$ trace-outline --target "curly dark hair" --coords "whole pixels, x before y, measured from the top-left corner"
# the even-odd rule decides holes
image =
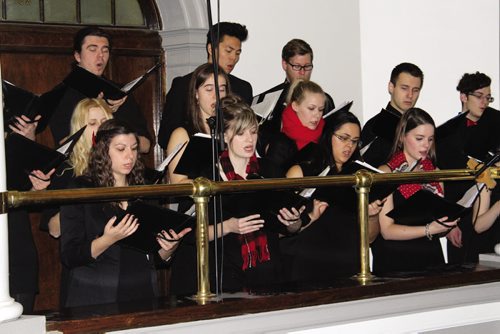
[[[115,181],[112,171],[112,162],[109,153],[110,143],[115,136],[125,134],[123,135],[133,134],[139,144],[139,139],[137,133],[132,130],[127,123],[116,119],[111,119],[106,121],[100,126],[96,136],[96,144],[91,148],[89,163],[85,175],[91,179],[96,186],[105,187],[114,187]],[[144,184],[144,165],[139,153],[134,167],[130,173],[126,178],[128,185],[139,185]]]
[[[489,87],[491,84],[491,78],[485,74],[478,71],[474,73],[465,73],[460,80],[456,88],[460,93],[464,94],[468,94],[485,87]]]

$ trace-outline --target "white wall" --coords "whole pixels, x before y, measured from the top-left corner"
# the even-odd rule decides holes
[[[434,118],[438,125],[460,111],[460,104],[456,85],[463,74],[478,71],[488,74],[492,79],[492,95],[497,99],[491,106],[498,109],[500,96],[499,91],[499,0],[421,0],[417,1],[401,0],[360,0],[361,31],[363,107],[365,116],[370,117],[388,102],[387,84],[392,68],[403,60],[417,64],[424,71],[424,85],[417,106],[427,110]]]
[[[312,79],[318,83],[339,103],[347,99],[361,101],[361,70],[359,32],[359,14],[358,1],[348,0],[315,0],[311,1],[293,0],[280,1],[272,0],[220,0],[220,21],[234,21],[246,25],[249,31],[249,38],[243,45],[243,51],[240,61],[232,73],[249,81],[253,86],[255,95],[283,81],[285,76],[281,66],[281,49],[292,38],[302,38],[310,44],[314,52],[314,67]],[[212,1],[213,13],[213,21],[217,19],[215,1]],[[352,108],[361,111],[360,104]]]
[[[355,99],[353,111],[365,121],[380,110],[388,102],[387,84],[391,69],[400,62],[407,61],[416,63],[424,71],[425,83],[418,105],[431,113],[438,124],[449,118],[459,111],[460,105],[455,88],[462,73],[480,70],[493,77],[492,94],[497,99],[491,106],[499,109],[499,0],[422,0],[418,1],[400,0],[311,0],[306,2],[298,0],[279,1],[275,0],[220,0],[221,20],[239,22],[248,26],[249,38],[243,45],[243,56],[233,73],[251,82],[256,94],[285,79],[280,64],[281,47],[290,39],[295,37],[302,38],[310,43],[315,53],[313,80],[318,82],[339,103],[346,99]],[[212,1],[213,13],[216,21],[216,2]]]

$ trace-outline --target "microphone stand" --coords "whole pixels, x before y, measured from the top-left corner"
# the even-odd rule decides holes
[[[213,25],[211,7],[211,1],[207,0],[207,12],[212,53],[212,59],[215,94],[216,98],[215,105],[215,116],[211,117],[207,120],[210,128],[212,143],[212,179],[215,181],[220,181],[220,175],[217,170],[218,162],[218,158],[220,154],[224,149],[224,135],[223,116],[220,107],[220,96],[218,74],[219,76],[219,66],[218,64],[219,54],[218,50],[219,46],[219,31],[214,32]],[[213,199],[214,231],[214,250],[215,254],[214,258],[215,264],[215,294],[219,297],[221,293],[222,277],[219,277],[218,240],[217,222],[220,221],[222,234],[221,239],[221,257],[223,257],[223,237],[222,214],[222,204],[220,195],[216,195]],[[222,264],[223,260],[221,260],[221,276],[222,274]],[[219,10],[219,3],[217,3],[218,8]]]

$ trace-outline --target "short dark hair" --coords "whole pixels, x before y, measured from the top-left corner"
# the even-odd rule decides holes
[[[291,58],[297,55],[305,55],[310,54],[311,56],[311,62],[313,59],[313,51],[311,47],[308,43],[303,40],[299,39],[292,39],[286,44],[285,45],[282,50],[282,60],[287,61]]]
[[[215,38],[217,38],[217,30],[219,34],[219,44],[223,39],[225,35],[230,36],[236,38],[242,42],[246,40],[248,36],[248,32],[247,27],[238,23],[228,22],[220,22],[213,25],[212,28],[214,32]],[[206,46],[209,44],[213,45],[211,38],[210,29],[207,33],[207,37]]]
[[[491,84],[491,78],[485,74],[478,71],[474,73],[465,73],[460,80],[456,88],[460,93],[467,94],[474,92],[474,91],[485,87],[489,87]]]
[[[413,76],[421,79],[421,87],[423,86],[424,76],[422,70],[416,65],[411,63],[405,62],[398,65],[392,70],[390,78],[390,82],[394,85],[396,85],[396,82],[398,78],[401,73],[407,73]]]
[[[98,27],[93,26],[89,26],[79,30],[75,35],[73,41],[73,51],[76,52],[80,53],[82,48],[82,47],[85,37],[90,36],[92,36],[103,37],[107,39],[109,44],[109,48],[111,49],[111,44],[112,42],[111,37],[107,32],[102,29]]]

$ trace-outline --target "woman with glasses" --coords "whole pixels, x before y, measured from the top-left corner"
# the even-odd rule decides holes
[[[448,222],[448,217],[438,217],[433,221],[422,220],[421,222],[409,226],[394,220],[386,214],[398,207],[420,191],[429,191],[443,198],[443,185],[437,182],[418,184],[402,184],[392,194],[388,196],[379,214],[380,230],[381,235],[374,244],[373,251],[374,258],[373,262],[374,272],[378,274],[384,274],[398,272],[406,272],[423,271],[444,264],[444,259],[438,235],[447,233],[456,226],[457,220]],[[434,138],[435,128],[434,121],[428,113],[418,108],[411,108],[403,115],[398,125],[389,161],[378,168],[387,173],[405,172],[412,169],[414,164],[418,164],[415,170],[424,171],[431,171],[436,169],[435,164],[436,159]]]
[[[281,132],[271,139],[264,156],[269,162],[270,166],[274,166],[272,170],[266,171],[265,175],[269,177],[283,177],[290,166],[299,161],[296,160],[304,161],[309,160],[318,153],[317,143],[319,142],[325,123],[323,116],[326,98],[323,89],[317,84],[311,81],[296,80],[291,86],[288,100],[289,102],[282,115],[282,121]]]
[[[317,189],[315,195],[322,200],[314,199],[314,209],[303,217],[302,231],[298,235],[280,240],[283,253],[287,256],[287,273],[290,280],[295,281],[317,281],[327,279],[351,276],[359,272],[359,230],[356,212],[331,200],[332,192],[339,191],[338,187]],[[340,110],[332,115],[328,126],[323,134],[319,145],[322,149],[322,153],[319,157],[319,163],[312,163],[305,162],[291,167],[285,176],[292,177],[317,176],[326,166],[330,168],[328,175],[337,175],[343,173],[345,169],[359,157],[359,144],[361,128],[359,121],[355,115],[348,111]],[[378,200],[369,205],[369,233],[370,241],[374,240],[378,233],[378,215],[382,202]],[[341,188],[346,192],[354,190]]]

